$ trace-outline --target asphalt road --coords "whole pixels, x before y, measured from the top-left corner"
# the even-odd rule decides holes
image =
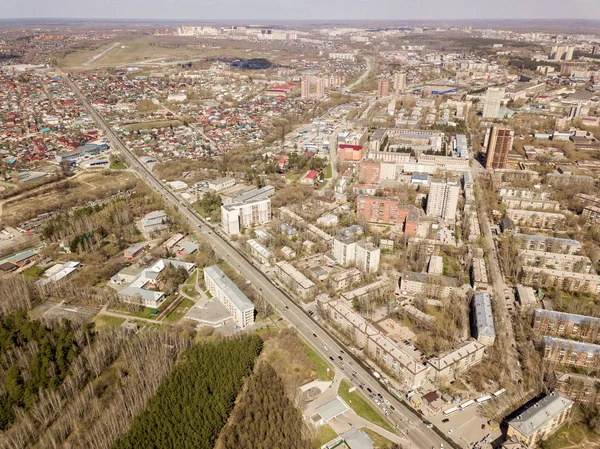
[[[450,441],[440,436],[432,429],[427,428],[420,418],[388,392],[362,363],[350,357],[348,348],[344,347],[314,320],[286,294],[276,287],[272,281],[216,232],[213,228],[194,212],[178,197],[160,183],[144,164],[139,161],[124,145],[104,120],[96,111],[77,87],[68,77],[64,76],[65,80],[99,126],[113,147],[121,152],[128,163],[152,189],[181,213],[198,234],[209,236],[206,240],[212,245],[217,256],[225,260],[254,285],[284,319],[319,353],[338,370],[355,371],[357,376],[348,376],[355,384],[361,384],[380,394],[396,408],[387,417],[402,434],[412,441],[412,447],[422,449],[440,448],[443,443],[447,447],[451,447]],[[378,408],[372,401],[373,407]]]

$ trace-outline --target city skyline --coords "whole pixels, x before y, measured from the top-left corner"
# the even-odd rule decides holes
[[[321,3],[305,0],[300,2],[283,4],[269,0],[261,0],[249,3],[236,0],[219,1],[213,0],[152,0],[142,3],[138,0],[107,0],[95,3],[82,3],[75,0],[62,0],[51,4],[36,0],[26,3],[10,3],[4,11],[4,19],[43,18],[55,18],[169,20],[327,20],[472,20],[514,20],[573,19],[600,20],[600,3],[594,0],[572,0],[567,13],[564,9],[564,4],[558,0],[547,0],[541,9],[539,2],[530,1],[507,0],[499,9],[496,2],[468,0],[450,3],[439,0],[430,0],[420,8],[414,8],[414,4],[407,0],[393,2],[389,0],[379,0],[368,2],[364,0],[355,0],[348,2],[337,0]]]

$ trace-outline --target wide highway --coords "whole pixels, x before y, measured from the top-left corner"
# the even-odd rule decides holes
[[[65,74],[63,78],[86,108],[91,117],[104,132],[111,145],[121,153],[131,168],[135,170],[146,183],[169,204],[173,206],[188,222],[191,227],[199,234],[204,235],[204,239],[211,244],[217,256],[226,261],[255,287],[283,318],[317,351],[338,370],[344,369],[348,374],[348,378],[356,385],[362,384],[364,389],[356,388],[366,395],[366,388],[370,388],[375,393],[380,393],[395,409],[389,413],[388,418],[402,436],[411,441],[409,448],[427,449],[458,446],[434,430],[427,427],[420,418],[405,405],[389,393],[385,387],[360,360],[351,355],[349,348],[345,347],[317,322],[312,318],[286,293],[280,289],[261,271],[249,260],[235,248],[181,199],[164,186],[154,175],[121,141],[103,118],[99,115],[73,81]],[[357,376],[350,376],[353,371]],[[375,403],[371,402],[376,409]]]

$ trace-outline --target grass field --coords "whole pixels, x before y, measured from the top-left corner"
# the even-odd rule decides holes
[[[323,425],[318,428],[315,433],[315,438],[314,436],[313,445],[314,449],[318,449],[326,443],[330,441],[338,436],[336,432],[328,425]]]
[[[600,435],[597,435],[592,432],[582,423],[572,423],[563,426],[551,436],[542,443],[542,449],[560,449],[569,447],[600,448]]]
[[[126,321],[125,318],[109,316],[107,315],[97,315],[94,319],[94,321],[99,328],[107,326],[112,326],[117,327]]]
[[[331,179],[332,177],[332,167],[330,163],[326,168],[325,177],[325,179]]]
[[[320,381],[321,380],[329,380],[333,379],[334,375],[334,371],[310,346],[306,345],[306,351],[309,358],[314,364],[316,373]],[[330,377],[327,376],[327,371],[328,367],[330,370]]]
[[[28,278],[35,279],[39,278],[45,270],[45,269],[36,265],[37,266],[34,266],[30,267],[23,271],[23,275]]]
[[[382,436],[370,429],[366,428],[359,429],[363,431],[373,440],[375,449],[391,449],[394,443],[386,438]]]
[[[194,304],[194,301],[184,298],[178,306],[165,317],[164,322],[172,323],[180,321],[183,317]]]
[[[161,128],[167,127],[171,125],[174,127],[180,126],[183,123],[178,120],[164,120],[160,121],[156,121],[135,123],[133,124],[124,126],[123,128],[131,131],[135,131],[144,129]]]
[[[340,385],[338,393],[341,398],[361,417],[391,432],[395,433],[395,431],[391,425],[379,414],[361,394],[356,391],[350,393],[349,390],[351,387],[350,382],[343,380]]]

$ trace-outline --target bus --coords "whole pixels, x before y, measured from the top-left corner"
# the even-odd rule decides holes
[[[446,417],[447,416],[458,411],[459,409],[459,407],[453,407],[449,409],[444,411],[443,413]]]
[[[463,410],[469,407],[475,403],[475,401],[474,400],[470,400],[460,405],[460,409]]]
[[[476,400],[477,403],[481,403],[486,402],[492,399],[492,397],[488,395],[489,396],[483,396],[477,399]]]
[[[506,390],[507,389],[503,388],[499,390],[492,394],[496,398],[500,396],[506,392]]]

